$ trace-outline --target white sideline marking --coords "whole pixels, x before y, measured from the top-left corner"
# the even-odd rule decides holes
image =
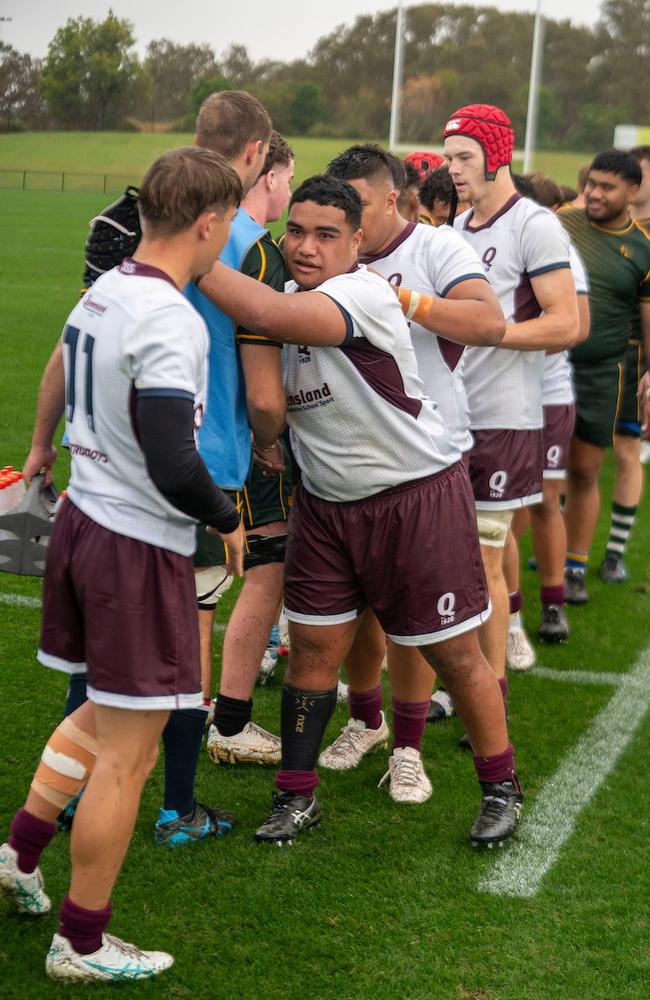
[[[16,607],[39,608],[41,607],[41,599],[13,593],[0,593],[0,603]]]
[[[603,672],[575,670],[562,671],[543,667],[534,667],[527,673],[541,678],[588,685],[595,684],[620,686],[630,683],[630,675],[625,673]]]
[[[0,593],[0,604],[4,604],[16,607],[23,607],[35,609],[41,609],[41,599],[14,593]],[[221,623],[215,623],[213,627],[214,631],[220,634],[225,633],[225,625]]]
[[[489,875],[478,882],[477,890],[497,895],[528,898],[537,895],[543,877],[554,864],[565,842],[573,833],[578,816],[594,795],[632,739],[650,705],[650,645],[643,651],[609,702],[604,706],[543,788],[529,812],[524,813],[517,840],[499,859]]]

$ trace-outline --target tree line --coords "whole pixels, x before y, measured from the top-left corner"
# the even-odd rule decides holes
[[[0,42],[0,129],[191,129],[200,102],[211,92],[222,89],[247,89],[264,101],[278,130],[288,135],[309,135],[386,137],[389,123],[396,10],[358,17],[321,38],[306,58],[285,62],[272,60],[252,61],[244,45],[232,45],[218,56],[208,45],[180,45],[166,38],[149,42],[143,60],[136,53],[132,23],[110,12],[102,22],[84,16],[69,20],[55,34],[42,61]],[[438,142],[441,125],[458,106],[477,101],[503,106],[511,115],[519,142],[524,135],[534,17],[525,13],[503,13],[493,8],[425,4],[405,10],[404,83],[401,92],[401,142]],[[595,27],[576,26],[567,20],[546,20],[537,143],[542,148],[594,149],[611,145],[614,124],[622,122],[650,123],[650,100],[647,79],[650,44],[650,0],[603,0]]]

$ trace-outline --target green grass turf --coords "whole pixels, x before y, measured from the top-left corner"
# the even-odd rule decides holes
[[[159,765],[145,791],[135,836],[114,896],[114,932],[147,946],[170,949],[177,965],[161,979],[134,987],[140,995],[173,1000],[283,1000],[299,991],[319,1000],[579,1000],[648,1000],[650,912],[647,869],[650,727],[647,718],[615,769],[577,821],[576,830],[533,900],[504,899],[476,893],[476,884],[494,865],[493,855],[478,855],[468,847],[467,834],[478,804],[470,760],[456,749],[458,719],[427,728],[423,752],[435,791],[425,806],[399,809],[376,785],[385,770],[386,754],[379,750],[351,774],[323,774],[324,823],[288,850],[257,846],[250,839],[270,803],[271,770],[254,767],[217,768],[202,754],[197,785],[198,798],[233,809],[239,825],[231,837],[172,852],[153,847],[152,828],[161,799],[162,775]],[[81,251],[88,218],[102,206],[102,196],[0,191],[3,359],[0,371],[0,465],[20,465],[29,445],[34,399],[43,364],[78,293]],[[65,678],[36,664],[39,611],[0,604],[0,838],[4,838],[11,815],[22,802],[43,743],[59,719],[65,696]],[[569,611],[573,634],[567,647],[538,649],[540,662],[550,668],[626,672],[647,642],[650,601],[650,504],[644,501],[630,554],[631,583],[609,589],[590,574],[591,603]],[[512,731],[528,805],[614,691],[610,687],[569,685],[529,676],[511,678]],[[15,915],[0,900],[0,996],[5,1000],[67,999],[74,990],[45,981],[42,962],[56,922],[54,915],[37,922]],[[43,858],[45,880],[56,906],[66,888],[69,871],[67,838],[61,834]],[[278,731],[280,674],[255,694],[256,719]],[[539,614],[536,574],[523,570],[527,626],[534,633]],[[39,580],[0,575],[0,594],[40,595]],[[607,530],[603,518],[594,547],[595,562],[602,551]],[[59,487],[66,485],[65,453],[55,469]],[[234,595],[227,595],[219,609],[219,622],[225,623]],[[328,734],[331,739],[347,716],[339,707]],[[604,502],[611,492],[612,463],[607,464]],[[96,986],[93,996],[115,996],[111,988]]]
[[[67,190],[101,190],[104,174],[109,175],[107,190],[114,191],[130,183],[136,183],[156,157],[168,149],[193,142],[192,133],[111,133],[43,132],[4,135],[0,144],[0,188],[14,188],[22,186],[22,172],[27,170],[26,186],[34,190],[59,190],[62,171],[71,175],[64,180]],[[321,171],[332,158],[350,144],[352,140],[296,137],[289,140],[296,153],[297,180]],[[587,153],[539,151],[534,158],[534,168],[550,174],[560,183],[574,184],[579,167],[591,158]],[[516,160],[513,165],[515,170],[521,170],[522,163]]]

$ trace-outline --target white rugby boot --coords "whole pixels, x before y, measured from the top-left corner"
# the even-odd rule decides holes
[[[353,719],[349,720],[335,741],[321,752],[318,763],[325,768],[337,770],[346,770],[355,768],[364,756],[380,745],[386,746],[389,735],[389,729],[383,712],[381,712],[381,725],[376,729],[368,728],[363,720]]]

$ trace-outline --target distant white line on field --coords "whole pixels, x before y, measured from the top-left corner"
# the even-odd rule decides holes
[[[39,598],[35,598],[24,595],[11,593],[0,593],[0,603],[16,607],[39,608],[41,607],[41,601]]]
[[[41,609],[41,599],[14,593],[0,593],[0,604],[3,604],[16,607],[23,607],[35,609]],[[213,630],[217,633],[221,634],[225,632],[225,625],[221,623],[214,623]]]
[[[534,667],[527,673],[540,678],[579,684],[623,685],[630,683],[630,675],[625,673],[603,672],[575,670],[562,671],[543,667]]]
[[[564,759],[555,773],[545,785],[520,825],[517,840],[499,858],[490,874],[478,883],[477,890],[497,895],[528,898],[536,895],[544,876],[554,864],[565,842],[573,833],[578,816],[592,798],[634,736],[650,705],[650,645],[641,654],[626,677],[626,683],[620,686],[611,699],[594,719],[587,730]]]

